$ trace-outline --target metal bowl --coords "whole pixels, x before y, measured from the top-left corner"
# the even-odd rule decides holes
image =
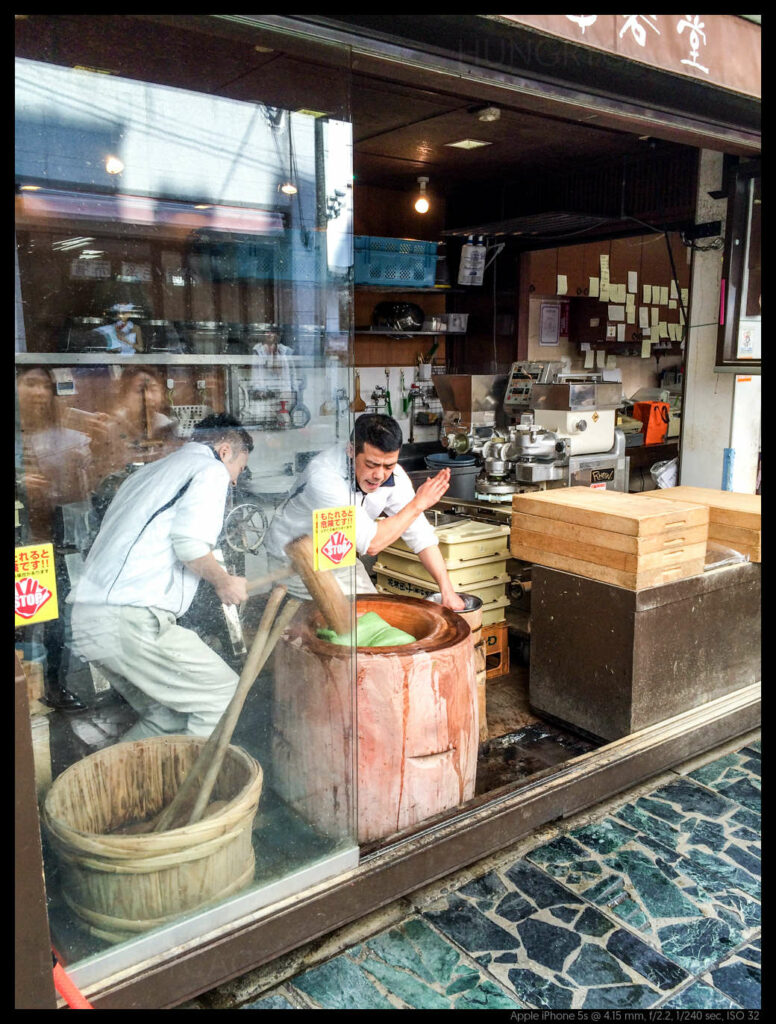
[[[457,595],[465,601],[465,606],[462,612],[468,612],[475,611],[482,607],[483,601],[478,597],[472,594],[460,593]],[[435,593],[428,596],[426,599],[440,605],[442,604],[442,597],[440,593]]]

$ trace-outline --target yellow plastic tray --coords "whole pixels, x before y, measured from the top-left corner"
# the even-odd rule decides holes
[[[389,592],[408,596],[424,598],[440,591],[435,582],[421,579],[415,576],[389,569],[377,561],[373,568],[377,576],[378,589],[385,588],[380,592]],[[506,593],[506,586],[510,578],[508,573],[503,573],[486,580],[467,584],[453,583],[454,589],[460,593],[470,593],[480,598],[484,605],[498,598],[504,597]]]
[[[439,542],[440,550],[449,568],[449,564],[491,556],[501,557],[505,559],[509,557],[509,525],[490,524],[471,520],[463,520],[458,522],[440,525],[434,529]],[[391,545],[394,549],[407,553],[410,549],[400,538]]]
[[[464,562],[446,561],[447,572],[457,590],[459,583],[463,587],[490,579],[505,572],[507,558],[505,554],[500,557],[489,555],[482,558],[470,559]],[[433,577],[421,563],[419,556],[407,551],[400,551],[390,546],[379,553],[380,564],[393,571],[434,583]]]

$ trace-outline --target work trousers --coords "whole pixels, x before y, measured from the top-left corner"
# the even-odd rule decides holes
[[[162,609],[127,606],[100,606],[75,603],[72,614],[73,648],[78,655],[101,669],[114,688],[138,714],[138,721],[121,739],[132,740],[162,734],[187,734],[207,737],[212,732],[236,690],[238,675],[193,631],[179,626],[171,612]]]

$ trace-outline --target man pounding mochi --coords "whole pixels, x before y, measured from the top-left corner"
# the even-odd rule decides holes
[[[236,689],[238,676],[194,631],[179,626],[176,620],[188,610],[202,578],[213,585],[222,604],[238,604],[248,598],[246,579],[228,574],[212,553],[222,528],[227,493],[245,467],[254,442],[234,417],[221,414],[207,417],[196,426],[191,441],[169,455],[134,471],[120,486],[106,512],[98,534],[86,558],[83,571],[67,600],[72,604],[73,651],[85,660],[97,665],[140,717],[121,740],[134,740],[160,734],[178,733],[207,736],[213,731]]]
[[[450,469],[444,469],[426,481],[415,492],[407,474],[397,463],[403,437],[400,426],[392,417],[380,414],[362,414],[355,422],[351,440],[346,446],[336,446],[315,456],[306,467],[295,490],[277,510],[265,540],[270,571],[288,562],[284,549],[289,542],[304,534],[312,535],[312,512],[317,509],[355,505],[356,552],[360,555],[376,555],[401,537],[436,582],[444,605],[453,610],[463,610],[466,602],[454,591],[435,532],[423,513],[437,503],[449,487]],[[362,562],[357,560],[355,593],[376,593],[375,588]],[[344,593],[351,594],[351,569],[332,569]],[[300,578],[295,576],[287,582],[289,592],[303,599],[310,597]]]

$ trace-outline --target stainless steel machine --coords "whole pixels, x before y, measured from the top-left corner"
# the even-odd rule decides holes
[[[529,378],[530,390],[526,398],[526,364],[514,364],[508,378],[501,375],[438,375],[434,382],[444,410],[442,443],[452,455],[475,454],[481,462],[481,470],[475,481],[473,498],[476,502],[511,503],[511,494],[554,487],[582,485],[627,491],[629,466],[623,433],[615,425],[616,411],[622,399],[621,383],[602,382],[597,375],[565,374],[553,368]]]

